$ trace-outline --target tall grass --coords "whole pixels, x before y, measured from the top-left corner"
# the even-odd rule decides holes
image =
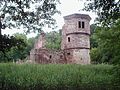
[[[73,64],[75,65],[64,64],[66,65],[58,64],[49,64],[45,65],[35,64],[9,64],[1,63],[0,66],[0,90],[4,89],[13,90],[39,90],[44,89],[42,90],[50,89],[54,90],[63,89],[69,89],[74,90],[72,89],[88,90],[92,89],[91,90],[95,89],[99,90],[104,89],[106,90],[111,89],[112,81],[113,75],[112,77],[111,70],[113,66],[109,65],[79,65]],[[105,89],[106,88],[108,89]]]

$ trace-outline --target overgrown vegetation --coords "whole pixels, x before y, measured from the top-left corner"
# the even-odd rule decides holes
[[[120,35],[119,37],[120,31],[120,20],[117,20],[119,21],[115,21],[117,22],[110,27],[112,28],[107,28],[95,26],[97,27],[93,29],[94,32],[92,33],[91,38],[91,58],[93,62],[102,63],[116,64],[120,63],[120,51],[119,53],[120,49]]]
[[[22,41],[23,40],[17,40],[14,36],[4,35],[2,33],[2,29],[8,28],[12,29],[14,28],[19,29],[23,28],[26,33],[35,32],[41,32],[43,27],[55,28],[56,20],[52,17],[56,14],[57,14],[61,13],[58,11],[56,6],[60,3],[59,0],[0,0],[0,53],[3,57],[4,54],[4,61],[7,56],[6,52],[10,51],[11,52],[11,48],[13,49],[12,51],[14,51],[17,53],[17,58],[23,58],[25,57],[24,54],[26,55],[26,51],[25,53],[23,48],[23,53],[23,57],[19,56],[18,57],[19,53],[21,55],[22,53],[19,52],[20,49],[19,49],[15,47],[17,46],[21,47]],[[9,61],[8,58],[5,60]],[[15,59],[13,58],[11,57],[11,59]],[[14,46],[14,49],[13,48]],[[16,51],[15,50],[16,48]],[[15,57],[16,59],[16,56]]]
[[[60,30],[58,31],[52,31],[48,33],[46,33],[46,48],[54,50],[59,50],[61,47],[61,35]]]
[[[19,41],[18,45],[19,43],[18,47],[15,43],[15,45],[10,47],[9,50],[4,51],[4,53],[0,51],[0,62],[9,62],[16,61],[20,59],[23,60],[29,55],[30,51],[34,46],[36,40],[36,38],[37,40],[40,35],[39,33],[36,37],[30,38],[26,38],[28,37],[24,34],[15,33],[15,34],[12,35],[16,38],[14,39],[16,39],[20,40],[24,43],[22,44],[21,45]],[[61,36],[60,31],[52,31],[48,33],[46,33],[46,45],[45,47],[49,49],[55,50],[59,50],[61,45]]]
[[[120,35],[119,37],[120,31],[120,7],[119,9],[120,4],[120,0],[86,0],[86,5],[84,9],[84,10],[96,12],[96,13],[98,16],[96,19],[96,25],[92,25],[91,30],[92,28],[91,32],[92,36],[91,34],[91,53],[92,61],[96,62],[97,63],[103,63],[116,64],[120,64]]]
[[[113,68],[114,78],[115,84],[118,84],[120,87],[120,0],[86,0],[87,2],[85,7],[84,10],[96,12],[98,16],[98,18],[96,20],[98,24],[96,31],[97,30],[93,35],[92,33],[92,39],[94,43],[93,44],[94,46],[97,42],[97,47],[93,47],[91,50],[92,61],[94,61],[98,63],[106,63],[113,64],[116,66]]]
[[[91,33],[92,33],[91,38],[91,58],[94,63],[103,63],[114,64],[117,66],[107,65],[90,65],[86,66],[76,65],[38,65],[30,64],[32,65],[25,64],[21,65],[11,64],[7,64],[1,63],[0,66],[0,89],[17,90],[34,89],[38,90],[43,89],[43,90],[50,89],[69,89],[73,90],[77,89],[84,90],[119,90],[120,88],[120,10],[119,5],[120,7],[120,1],[118,0],[87,0],[85,1],[90,1],[85,5],[85,10],[90,11],[96,12],[98,16],[97,21],[98,25],[91,25],[92,30]],[[24,58],[26,54],[32,47],[32,41],[35,41],[35,38],[31,39],[29,44],[28,42],[27,44],[27,48],[22,45],[19,44],[20,48],[16,47],[15,42],[13,46],[11,40],[15,41],[13,40],[15,39],[6,39],[10,36],[5,36],[1,34],[1,29],[3,29],[6,27],[19,27],[22,23],[23,27],[27,28],[26,32],[31,32],[31,31],[35,32],[38,31],[38,32],[42,30],[42,27],[46,26],[50,27],[55,24],[55,20],[51,17],[56,14],[54,13],[59,13],[56,7],[56,6],[59,2],[55,0],[51,1],[53,0],[42,0],[44,2],[35,9],[35,12],[29,10],[32,2],[33,0],[23,0],[19,2],[15,0],[10,0],[6,1],[2,0],[0,4],[1,8],[1,12],[0,18],[4,20],[0,22],[0,35],[1,39],[2,37],[4,38],[0,40],[0,48],[2,52],[2,55],[0,51],[0,58],[4,60],[5,60],[5,55],[8,57],[7,60],[13,60],[19,58]],[[60,40],[59,33],[53,32],[47,34],[48,42],[46,47],[50,48],[51,49],[59,49],[60,44]],[[26,40],[24,37],[23,41],[26,45]],[[15,25],[11,21],[11,20],[16,22]],[[35,0],[36,1],[42,2],[41,1],[41,0]],[[34,5],[37,2],[33,2]],[[25,9],[29,9],[26,12]],[[5,45],[5,48],[1,47]],[[6,50],[8,51],[4,53],[3,51],[7,51]],[[14,4],[15,6],[10,6]],[[42,21],[40,21],[40,20],[42,17]],[[16,13],[16,16],[13,14]],[[10,15],[6,15],[6,13],[8,14]],[[40,16],[41,18],[37,18]]]
[[[51,89],[72,89],[70,90],[76,89],[93,90],[103,90],[101,89],[108,90],[113,90],[111,89],[115,88],[113,84],[112,83],[113,76],[111,72],[111,70],[113,66],[111,65],[73,65],[63,65],[57,64],[59,65],[52,64],[42,65],[30,64],[32,65],[24,64],[20,65],[12,64],[7,64],[1,63],[0,66],[0,89],[20,90],[23,89],[31,90],[32,89],[37,90],[44,89],[42,90]]]
[[[1,57],[0,62],[9,62],[16,61],[20,59],[23,60],[28,56],[30,51],[33,47],[35,40],[35,38],[31,38],[27,39],[27,36],[25,34],[21,34],[17,33],[12,36],[16,39],[14,41],[13,39],[14,46],[10,46],[10,48],[7,48],[9,47],[6,48],[10,50],[5,50],[4,53],[0,50],[0,59]],[[17,42],[15,41],[18,40]],[[2,46],[1,48],[3,48]]]

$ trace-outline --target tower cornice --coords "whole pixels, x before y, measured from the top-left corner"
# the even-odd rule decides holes
[[[80,14],[76,13],[71,15],[65,16],[64,17],[65,20],[69,20],[75,18],[81,18],[86,19],[90,21],[91,19],[91,17],[89,15],[85,14]]]

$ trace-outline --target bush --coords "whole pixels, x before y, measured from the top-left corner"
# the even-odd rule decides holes
[[[111,73],[110,72],[113,66],[107,65],[75,65],[77,64],[72,65],[66,64],[68,65],[54,64],[41,65],[39,64],[18,64],[7,64],[1,63],[0,66],[0,90],[2,89],[7,90],[5,89],[12,90],[19,90],[23,89],[30,90],[37,90],[44,89],[42,90],[50,89],[54,90],[63,89],[67,89],[71,90],[75,89],[88,90],[99,90],[104,89],[106,90],[111,89],[112,85],[112,79],[113,77]],[[106,88],[108,89],[105,89]]]

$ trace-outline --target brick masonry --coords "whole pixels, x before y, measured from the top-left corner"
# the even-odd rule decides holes
[[[64,18],[65,25],[64,23],[62,30],[62,35],[61,50],[57,51],[49,50],[45,48],[45,35],[46,34],[42,33],[35,44],[34,48],[31,50],[30,55],[30,59],[35,61],[35,62],[43,64],[52,63],[60,63],[64,64],[68,63],[75,64],[90,64],[90,54],[89,56],[90,48],[90,25],[89,23],[91,19],[89,15],[83,14],[74,14],[66,16]]]

